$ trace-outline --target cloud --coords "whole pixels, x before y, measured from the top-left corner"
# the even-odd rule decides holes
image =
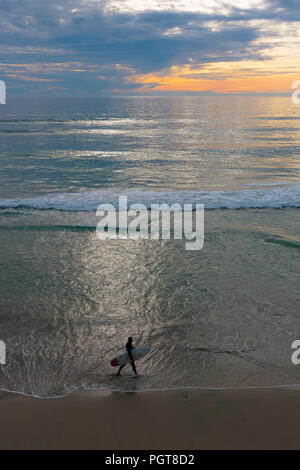
[[[241,64],[247,62],[252,67],[251,74],[257,70],[258,74],[263,73],[257,64],[272,60],[275,68],[275,58],[285,57],[285,64],[294,74],[295,58],[299,49],[299,10],[298,1],[288,0],[208,0],[201,1],[197,0],[55,0],[49,3],[38,0],[5,0],[0,5],[0,35],[2,63],[0,67],[0,79],[10,79],[10,86],[14,91],[25,92],[30,88],[30,80],[21,86],[17,76],[31,76],[41,80],[51,80],[71,93],[87,90],[91,93],[104,93],[112,90],[127,91],[140,90],[145,84],[136,82],[137,77],[170,75],[169,71],[174,67],[184,68],[189,64],[193,64],[193,72],[184,79],[199,80],[194,71],[212,64]]]
[[[234,0],[225,0],[221,1],[215,0],[208,0],[204,1],[194,0],[180,0],[176,1],[164,0],[109,0],[106,4],[105,11],[114,11],[122,13],[130,13],[150,11],[156,11],[160,12],[164,11],[181,12],[188,12],[208,14],[214,14],[218,13],[224,15],[229,15],[232,9],[235,8],[242,10],[257,9],[265,9],[269,3],[264,0],[240,0],[237,2]]]
[[[32,76],[26,76],[18,74],[6,74],[6,77],[13,78],[15,78],[22,81],[37,82],[51,82],[55,80],[45,78],[41,78]]]

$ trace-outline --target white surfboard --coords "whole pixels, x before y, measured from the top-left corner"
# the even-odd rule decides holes
[[[130,359],[127,351],[122,354],[118,356],[111,361],[111,366],[115,367],[118,366],[124,365],[130,362]],[[134,348],[132,351],[132,356],[134,359],[136,361],[140,359],[146,355],[150,350],[150,348],[146,347],[137,347],[139,348]]]

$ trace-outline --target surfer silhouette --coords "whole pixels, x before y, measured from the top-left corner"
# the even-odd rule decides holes
[[[132,351],[134,348],[133,344],[132,346],[133,338],[129,336],[128,341],[126,344],[126,349],[128,353],[130,359],[130,363],[134,372],[136,376],[138,375],[136,369],[134,360],[132,355]],[[125,366],[127,364],[122,364],[124,365],[121,365],[117,373],[117,376],[120,376],[121,371]]]

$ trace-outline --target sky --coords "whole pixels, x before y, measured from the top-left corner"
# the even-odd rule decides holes
[[[0,80],[5,81],[8,93],[17,93],[46,95],[50,94],[81,95],[133,95],[243,93],[286,93],[290,91],[292,82],[300,79],[300,0],[80,0],[0,0]]]

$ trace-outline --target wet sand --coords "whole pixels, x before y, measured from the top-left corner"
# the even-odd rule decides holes
[[[293,389],[267,389],[269,390],[221,391],[169,391],[132,393],[80,391],[65,398],[53,399],[39,399],[4,393],[0,393],[0,449],[105,449],[110,450],[133,449],[263,449],[300,449],[300,391]]]

